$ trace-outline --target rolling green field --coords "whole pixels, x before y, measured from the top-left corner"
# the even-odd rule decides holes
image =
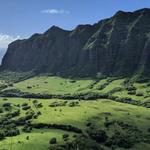
[[[0,143],[0,148],[3,149],[26,150],[41,150],[45,150],[49,148],[49,140],[54,137],[58,138],[57,139],[57,144],[64,144],[64,141],[62,139],[63,134],[68,134],[70,135],[70,139],[68,140],[73,140],[73,133],[68,132],[60,130],[48,129],[36,130],[36,129],[31,132],[33,133],[22,133],[16,137],[9,137],[1,142]],[[29,137],[29,139],[26,138]]]
[[[68,94],[85,89],[87,89],[87,87],[94,81],[86,79],[82,80],[76,80],[66,79],[58,77],[52,77],[42,76],[40,77],[36,77],[17,83],[13,85],[15,86],[10,88],[12,89],[13,88],[18,89],[25,92],[39,93],[48,94]],[[9,87],[8,89],[10,89]]]
[[[58,95],[73,94],[90,93],[92,92],[102,94],[107,94],[123,98],[130,98],[134,100],[141,101],[149,101],[150,93],[150,84],[147,82],[145,83],[131,82],[124,78],[121,79],[109,78],[99,80],[99,79],[93,80],[95,79],[67,79],[59,77],[39,76],[38,77],[34,77],[17,83],[12,84],[3,90],[4,91],[15,89],[19,90],[22,92],[40,94],[60,94]]]
[[[126,149],[135,150],[149,150],[150,148],[150,86],[149,82],[134,82],[125,78],[85,79],[67,79],[59,77],[43,76],[39,76],[14,83],[12,83],[1,80],[1,94],[5,94],[10,90],[13,94],[14,89],[29,94],[39,94],[43,95],[47,94],[64,95],[70,94],[72,97],[77,94],[85,94],[84,97],[92,93],[99,95],[97,96],[104,94],[106,98],[97,98],[85,100],[77,97],[70,99],[51,98],[51,99],[40,98],[2,97],[0,99],[0,149],[11,150],[47,150],[73,150],[77,149],[93,150],[97,149],[100,150],[104,149],[105,150],[113,149],[122,150]],[[141,103],[130,103],[133,101],[139,102]],[[83,142],[85,146],[83,147]],[[128,99],[128,101],[124,100]]]

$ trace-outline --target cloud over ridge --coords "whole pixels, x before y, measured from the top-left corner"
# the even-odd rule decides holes
[[[15,36],[17,37],[11,36],[7,34],[0,33],[0,48],[6,48],[9,46],[7,45],[14,41],[20,38],[20,36]]]

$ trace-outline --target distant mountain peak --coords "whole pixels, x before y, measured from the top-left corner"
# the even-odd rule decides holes
[[[52,30],[63,30],[59,27],[54,25],[49,29]]]
[[[125,12],[120,10],[113,16],[125,15],[130,13],[132,12]]]
[[[44,33],[46,34],[52,32],[56,32],[67,31],[59,27],[54,25],[55,26],[53,26]]]
[[[137,10],[132,13],[138,13],[141,12],[139,13],[145,12],[150,13],[150,8],[144,8]]]

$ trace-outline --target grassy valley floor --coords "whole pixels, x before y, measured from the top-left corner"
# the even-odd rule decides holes
[[[141,82],[137,82],[124,78],[87,79],[67,79],[59,77],[49,76],[38,76],[17,82],[9,82],[5,80],[1,80],[0,85],[1,89],[0,108],[0,149],[11,150],[34,150],[32,149],[41,150],[73,150],[77,149],[88,150],[105,150],[114,149],[121,150],[125,149],[136,150],[150,150],[150,144],[150,85],[148,81]],[[49,98],[45,98],[45,95],[52,96]]]

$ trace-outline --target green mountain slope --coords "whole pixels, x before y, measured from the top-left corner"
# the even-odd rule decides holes
[[[68,76],[77,76],[75,77],[84,76],[94,76],[99,73],[111,76],[127,76],[137,74],[145,75],[150,76],[150,50],[150,30],[149,26],[150,22],[150,9],[145,8],[134,12],[125,12],[119,11],[112,17],[108,19],[105,19],[93,25],[78,25],[75,29],[71,31],[67,31],[55,26],[51,27],[49,30],[42,34],[35,34],[28,39],[22,40],[18,40],[10,44],[6,54],[3,59],[2,63],[1,70],[22,71],[26,72],[35,70],[34,71],[38,73],[43,73],[47,72],[51,73],[55,75]]]

